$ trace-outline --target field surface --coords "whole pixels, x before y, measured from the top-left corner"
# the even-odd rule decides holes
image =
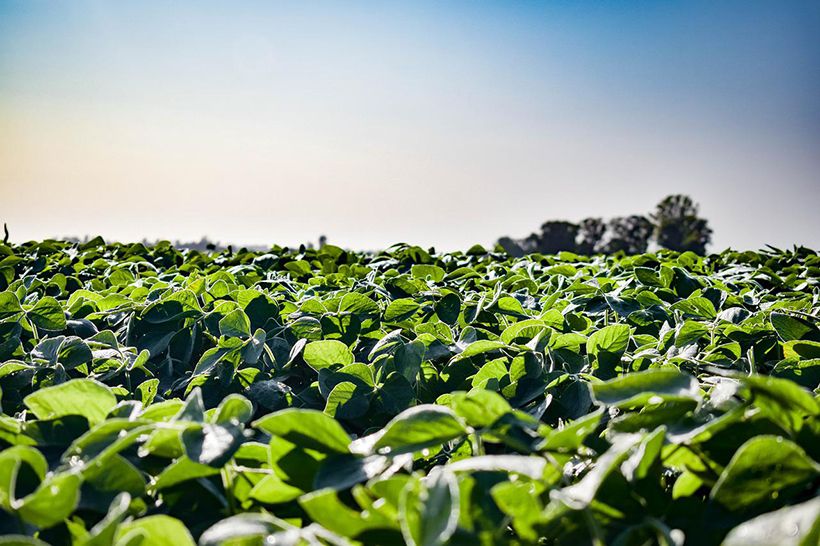
[[[820,405],[817,394],[820,381],[820,257],[806,248],[700,256],[667,252],[626,257],[532,256],[516,259],[475,247],[466,253],[437,254],[404,244],[376,254],[350,253],[334,247],[203,253],[158,246],[107,244],[97,239],[81,244],[45,240],[0,248],[0,544],[157,546],[287,544],[437,544],[816,545],[820,540]]]

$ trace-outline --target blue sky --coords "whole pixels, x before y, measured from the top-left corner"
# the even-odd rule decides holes
[[[685,2],[658,1],[448,2],[23,2],[0,0],[0,215],[16,239],[95,234],[121,240],[208,237],[236,243],[299,243],[326,234],[331,242],[355,248],[377,248],[402,240],[449,249],[491,242],[501,235],[524,236],[546,220],[647,213],[667,193],[690,193],[715,229],[714,248],[820,243],[820,3],[759,1]]]

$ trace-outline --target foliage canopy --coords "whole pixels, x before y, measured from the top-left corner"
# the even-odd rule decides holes
[[[97,238],[82,244],[50,241],[0,246],[0,529],[3,544],[149,545],[284,544],[747,544],[751,543],[816,544],[818,536],[820,332],[817,317],[820,288],[820,257],[812,250],[729,252],[707,256],[669,251],[620,257],[534,254],[520,259],[474,247],[467,253],[438,254],[415,246],[398,245],[378,254],[355,253],[332,247],[205,253],[169,245],[109,244]]]

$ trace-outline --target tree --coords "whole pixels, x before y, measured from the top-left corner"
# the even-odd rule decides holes
[[[562,251],[570,251],[587,255],[598,253],[612,253],[620,251],[631,254],[646,252],[650,238],[654,237],[659,246],[678,251],[692,251],[702,255],[711,241],[712,232],[706,220],[698,216],[698,206],[686,195],[670,195],[658,204],[655,212],[647,217],[640,214],[614,218],[606,222],[600,218],[587,218],[576,224],[565,221],[549,221],[542,224],[540,232],[533,233],[523,239],[501,238],[497,244],[512,256],[520,256],[531,253],[553,254]]]
[[[521,246],[520,242],[513,239],[508,236],[504,236],[499,239],[497,243],[506,253],[515,258],[524,256],[526,254],[525,250]]]
[[[615,217],[608,223],[605,241],[601,250],[606,253],[614,253],[620,251],[630,254],[637,254],[646,252],[649,240],[653,231],[653,224],[643,215],[631,215],[626,217]]]
[[[540,233],[533,233],[522,239],[519,242],[524,251],[526,254],[539,252],[541,237]]]
[[[496,243],[513,257],[517,257],[532,253],[553,254],[563,251],[577,252],[576,240],[579,232],[579,226],[573,223],[565,221],[549,221],[542,224],[540,232],[533,233],[522,239],[513,239],[509,237],[501,237]]]
[[[667,196],[658,204],[654,213],[650,215],[654,225],[655,239],[660,246],[680,252],[689,251],[704,255],[707,246],[711,241],[712,230],[708,227],[708,221],[698,216],[698,207],[690,197],[678,194]]]
[[[577,241],[577,252],[580,254],[590,255],[600,251],[602,243],[604,239],[606,231],[606,225],[601,218],[585,218],[579,225],[579,229]]]
[[[538,236],[537,245],[537,252],[544,254],[553,254],[562,251],[576,252],[576,239],[579,230],[579,226],[573,223],[565,221],[549,221],[541,225],[541,232]]]

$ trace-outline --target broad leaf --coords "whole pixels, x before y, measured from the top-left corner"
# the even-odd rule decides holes
[[[24,403],[38,419],[52,419],[72,415],[79,415],[85,417],[91,425],[97,424],[105,419],[108,414],[117,404],[116,398],[108,387],[96,381],[88,379],[74,379],[62,384],[42,389],[30,394],[24,399]]]
[[[304,409],[291,408],[268,415],[254,422],[253,427],[274,436],[281,437],[297,445],[326,453],[349,453],[348,446],[351,440],[348,435],[337,421],[320,411]]]

